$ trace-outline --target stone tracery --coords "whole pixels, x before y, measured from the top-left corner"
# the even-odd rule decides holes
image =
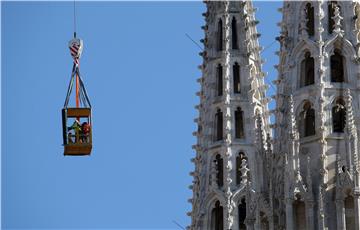
[[[201,129],[195,149],[198,155],[195,159],[194,183],[192,187],[194,194],[192,201],[193,209],[189,214],[193,220],[190,229],[198,230],[239,229],[310,229],[360,229],[360,191],[358,150],[360,146],[358,139],[360,119],[360,103],[359,90],[360,86],[359,53],[359,2],[285,1],[282,10],[283,20],[280,24],[281,34],[277,39],[280,43],[280,62],[278,66],[279,78],[274,81],[277,85],[277,94],[272,97],[276,100],[276,108],[271,111],[267,109],[266,87],[261,70],[261,59],[254,10],[251,1],[218,2],[206,1],[207,11],[204,15],[206,20],[202,72],[199,112]],[[214,93],[215,68],[218,63],[222,63],[221,86],[221,95]],[[220,158],[213,160],[215,153],[220,153],[222,164],[220,177],[219,172]],[[218,210],[222,206],[222,218],[212,214],[212,210]],[[270,125],[269,113],[274,113],[276,119],[275,124]],[[223,182],[219,183],[219,177],[223,178]],[[216,91],[220,92],[219,83]]]

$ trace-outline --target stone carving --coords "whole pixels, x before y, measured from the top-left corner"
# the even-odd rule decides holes
[[[314,12],[314,34],[310,40],[306,26],[307,20],[304,1],[285,1],[282,10],[281,35],[276,39],[280,42],[279,64],[275,66],[280,75],[276,81],[277,91],[272,97],[276,102],[276,109],[268,110],[269,99],[264,96],[268,88],[261,67],[262,63],[254,8],[251,1],[205,1],[207,8],[205,15],[203,62],[199,69],[202,71],[200,96],[200,103],[196,108],[199,112],[199,119],[195,120],[201,128],[196,134],[197,142],[194,148],[196,155],[192,161],[195,165],[193,175],[193,197],[188,201],[192,203],[190,230],[216,230],[212,214],[214,204],[218,199],[223,209],[223,229],[239,230],[239,221],[243,221],[247,229],[291,230],[296,229],[296,223],[306,223],[306,229],[313,230],[319,229],[324,230],[345,229],[345,215],[350,212],[343,212],[345,199],[349,195],[354,198],[354,214],[357,218],[353,229],[360,230],[359,198],[360,194],[360,168],[358,156],[360,146],[358,138],[360,128],[359,65],[359,38],[354,38],[359,32],[357,15],[360,11],[359,4],[348,1],[311,1]],[[302,58],[305,50],[309,52],[314,59],[314,83],[303,87],[298,86]],[[345,100],[346,116],[344,133],[333,132],[332,100],[339,97]],[[241,71],[244,86],[239,95],[235,95],[233,88],[232,64],[240,56],[242,60]],[[214,75],[216,65],[219,61],[223,64],[224,84],[224,96],[215,100],[213,93],[217,86]],[[342,51],[344,82],[331,82],[331,76],[339,70],[332,67],[337,64],[332,58],[335,49]],[[223,140],[214,143],[214,115],[215,107],[223,110]],[[313,118],[299,124],[298,118],[305,101],[310,101],[314,110]],[[246,134],[244,138],[236,138],[234,134],[240,126],[235,121],[235,110],[239,106],[244,113],[242,128]],[[238,20],[238,50],[233,49],[232,25],[231,21],[234,16]],[[237,207],[244,198],[246,205],[246,218],[239,220]],[[223,160],[223,172],[219,173],[212,157],[219,153]],[[300,137],[299,132],[311,125],[316,127],[315,134]],[[299,214],[294,205],[297,202],[305,202],[304,214]],[[219,38],[217,26],[220,17],[223,24],[223,37]],[[221,188],[217,183],[217,175],[222,175],[224,183]],[[275,114],[275,124],[270,124],[269,114]],[[237,161],[237,157],[240,152],[246,156],[241,162]],[[217,50],[218,41],[223,43],[223,50]],[[330,18],[333,23],[332,31],[328,31]],[[333,11],[329,11],[329,3],[333,7]]]

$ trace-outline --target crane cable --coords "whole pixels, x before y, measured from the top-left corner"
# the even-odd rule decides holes
[[[73,2],[73,19],[74,33],[74,38],[76,38],[76,7],[75,2],[76,4],[75,0]]]
[[[73,68],[71,77],[66,98],[64,105],[65,109],[66,108],[69,102],[70,97],[72,89],[75,83],[75,89],[76,93],[75,97],[76,103],[76,107],[79,108],[81,106],[87,107],[91,107],[91,105],[82,79],[80,73],[79,64],[80,66],[80,60],[79,60],[82,52],[83,44],[82,40],[77,38],[76,37],[76,1],[74,0],[73,3],[73,15],[74,37],[69,43],[70,52],[74,62],[73,63]]]
[[[81,103],[80,95],[79,94],[81,90],[79,88],[79,74],[77,70],[76,75],[76,107],[79,107]],[[73,18],[74,34],[74,39],[76,39],[76,1],[74,0],[73,3]],[[77,64],[76,68],[78,69],[79,63],[79,59],[76,64]]]

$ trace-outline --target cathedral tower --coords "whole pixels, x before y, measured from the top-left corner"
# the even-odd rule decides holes
[[[193,220],[189,229],[198,230],[248,229],[271,228],[272,218],[269,195],[271,184],[268,176],[263,175],[270,175],[270,129],[268,119],[267,99],[265,93],[267,87],[264,83],[265,74],[261,71],[262,61],[260,57],[261,48],[258,42],[259,35],[256,29],[255,10],[250,1],[206,1],[207,11],[204,15],[206,24],[203,28],[205,32],[204,45],[204,51],[200,53],[203,57],[203,63],[200,67],[202,75],[198,80],[202,88],[197,94],[200,98],[200,104],[195,107],[199,110],[199,118],[195,119],[198,125],[198,130],[193,134],[197,136],[197,144],[193,146],[197,156],[191,160],[195,163],[195,170],[191,174],[194,183],[189,187],[193,190],[192,210],[189,214]]]
[[[360,83],[360,60],[359,56],[360,38],[359,30],[360,26],[360,8],[359,1],[285,1],[282,9],[283,19],[281,23],[281,34],[278,38],[281,45],[279,54],[280,62],[278,66],[279,76],[275,82],[278,87],[276,98],[277,105],[274,111],[276,119],[274,141],[274,159],[278,159],[273,166],[274,171],[271,183],[274,189],[271,193],[274,224],[274,229],[335,229],[360,229],[359,192],[359,155],[360,105],[359,97]]]

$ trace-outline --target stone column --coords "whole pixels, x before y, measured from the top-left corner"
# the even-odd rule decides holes
[[[336,201],[336,205],[337,221],[337,230],[345,230],[345,214],[344,201],[341,199],[337,199]]]
[[[290,198],[287,198],[286,201],[286,229],[289,230],[293,230],[294,228],[294,221],[293,204],[294,200]]]

